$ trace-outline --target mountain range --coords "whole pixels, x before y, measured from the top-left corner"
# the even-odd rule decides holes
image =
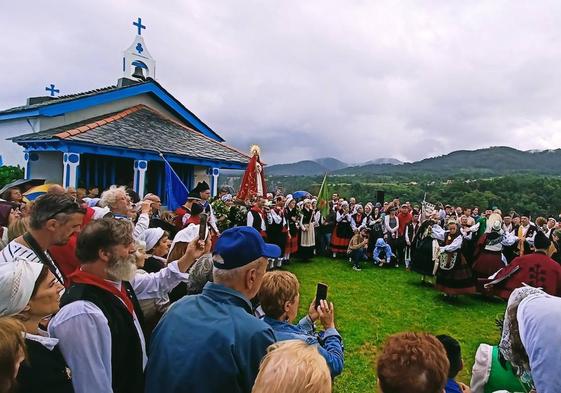
[[[324,157],[313,160],[305,160],[292,163],[271,165],[266,167],[265,173],[269,176],[312,176],[321,175],[327,173],[337,172],[349,168],[353,168],[372,165],[399,165],[403,162],[393,158],[380,158],[357,164],[349,164],[332,157]]]
[[[561,149],[549,150],[536,150],[524,151],[502,146],[472,150],[460,150],[444,155],[424,159],[416,162],[406,163],[390,158],[380,158],[359,164],[348,164],[334,158],[328,157],[315,160],[308,160],[292,163],[267,166],[264,172],[269,176],[317,176],[328,172],[335,175],[398,175],[431,174],[453,174],[465,172],[476,172],[491,175],[497,175],[522,172],[528,172],[552,175],[561,175]]]

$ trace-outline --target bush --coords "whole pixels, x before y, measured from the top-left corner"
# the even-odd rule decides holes
[[[0,166],[0,188],[7,184],[16,180],[24,178],[24,171],[22,167],[16,166]]]

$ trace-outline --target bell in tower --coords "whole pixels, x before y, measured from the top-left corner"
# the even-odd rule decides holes
[[[155,61],[150,54],[147,49],[142,36],[142,30],[147,28],[142,23],[140,16],[133,24],[137,30],[137,34],[131,46],[123,52],[123,62],[122,66],[123,72],[123,77],[131,79],[142,80],[149,78],[155,79]]]

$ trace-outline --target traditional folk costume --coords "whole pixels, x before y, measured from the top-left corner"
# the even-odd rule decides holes
[[[498,296],[506,300],[515,289],[522,287],[526,284],[535,287],[541,288],[547,293],[554,296],[561,296],[561,266],[541,251],[516,258],[507,266],[500,270],[493,278],[497,280],[505,277],[505,280],[493,288],[493,293]]]
[[[304,208],[301,215],[300,222],[300,227],[301,231],[300,236],[300,248],[301,256],[303,260],[308,260],[313,257],[313,253],[315,246],[315,238],[314,215],[314,211],[311,209]]]
[[[336,224],[332,235],[331,242],[331,247],[334,258],[337,254],[342,255],[346,255],[349,243],[353,235],[351,223],[352,218],[350,214],[343,209],[338,211],[336,215]]]
[[[454,234],[443,230],[439,227],[433,227],[433,234],[444,244],[440,247],[439,264],[436,274],[436,288],[446,295],[458,295],[475,293],[476,289],[472,271],[467,262],[462,250],[462,244],[465,236],[459,231]]]
[[[399,219],[396,215],[392,216],[390,214],[386,214],[384,218],[384,227],[385,235],[387,242],[392,248],[392,251],[395,255],[397,248],[397,244],[399,225]]]
[[[286,246],[287,234],[287,230],[286,221],[284,215],[284,208],[276,206],[271,209],[267,215],[267,236],[268,242],[274,244],[278,245],[281,250],[285,250]],[[283,257],[277,259],[274,267],[281,267],[283,262]]]
[[[413,238],[411,249],[411,270],[424,276],[434,276],[435,264],[438,260],[438,242],[433,234],[433,228],[435,227],[441,229],[436,222],[429,219],[423,222],[420,226],[416,234]]]
[[[475,259],[472,267],[476,278],[487,278],[501,269],[506,265],[506,260],[502,253],[504,246],[510,246],[517,242],[517,238],[511,233],[504,233],[499,226],[488,233],[483,234],[478,241],[475,255]]]
[[[285,249],[285,259],[289,259],[291,254],[295,254],[298,250],[299,242],[299,223],[300,219],[298,210],[295,206],[293,209],[286,207],[284,212],[284,216],[286,221],[287,229],[287,237]]]
[[[362,207],[361,205],[355,205],[354,213],[351,216],[351,226],[354,232],[359,231],[363,228],[366,227],[366,216],[364,213],[360,213],[359,214],[358,209]]]
[[[255,228],[261,235],[265,239],[267,238],[266,225],[267,220],[267,216],[264,212],[260,207],[254,205],[247,213],[247,226]]]
[[[72,375],[60,350],[59,340],[51,337],[26,333],[25,338],[26,349],[27,355],[25,360],[20,366],[17,377],[18,387],[17,391],[33,393],[71,393],[75,391],[72,385]]]
[[[532,252],[531,246],[532,247],[534,242],[534,238],[538,230],[537,226],[531,223],[525,226],[521,225],[517,228],[516,233],[517,238],[518,236],[518,246],[514,253],[518,256],[523,256]]]
[[[371,256],[376,243],[377,239],[384,237],[383,228],[383,219],[380,212],[373,211],[371,215],[367,219],[367,227],[369,230],[369,241],[367,251],[367,255]]]
[[[411,221],[405,228],[404,238],[405,240],[405,250],[404,255],[405,265],[409,270],[411,263],[411,253],[413,246],[413,240],[417,234],[419,230],[421,224],[419,222],[415,222]]]

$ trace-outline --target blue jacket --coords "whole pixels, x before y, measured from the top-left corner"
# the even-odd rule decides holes
[[[344,358],[342,340],[341,336],[335,328],[328,328],[320,337],[323,343],[320,345],[318,338],[314,331],[314,326],[312,322],[307,316],[301,319],[297,326],[265,316],[263,320],[272,327],[278,340],[281,341],[295,339],[303,340],[310,345],[317,345],[318,350],[325,359],[330,370],[332,379],[343,372],[344,362]]]
[[[385,253],[385,257],[386,261],[389,261],[392,256],[392,253],[391,246],[386,243],[382,238],[378,238],[375,244],[375,247],[373,251],[373,260],[378,261],[380,253],[384,251]]]
[[[264,322],[253,316],[250,302],[240,293],[224,286],[208,282],[200,295],[186,296],[171,306],[155,329],[152,336],[148,363],[146,370],[146,392],[187,393],[221,393],[225,392],[242,393],[250,393],[262,359],[268,346],[276,341],[272,328]]]

